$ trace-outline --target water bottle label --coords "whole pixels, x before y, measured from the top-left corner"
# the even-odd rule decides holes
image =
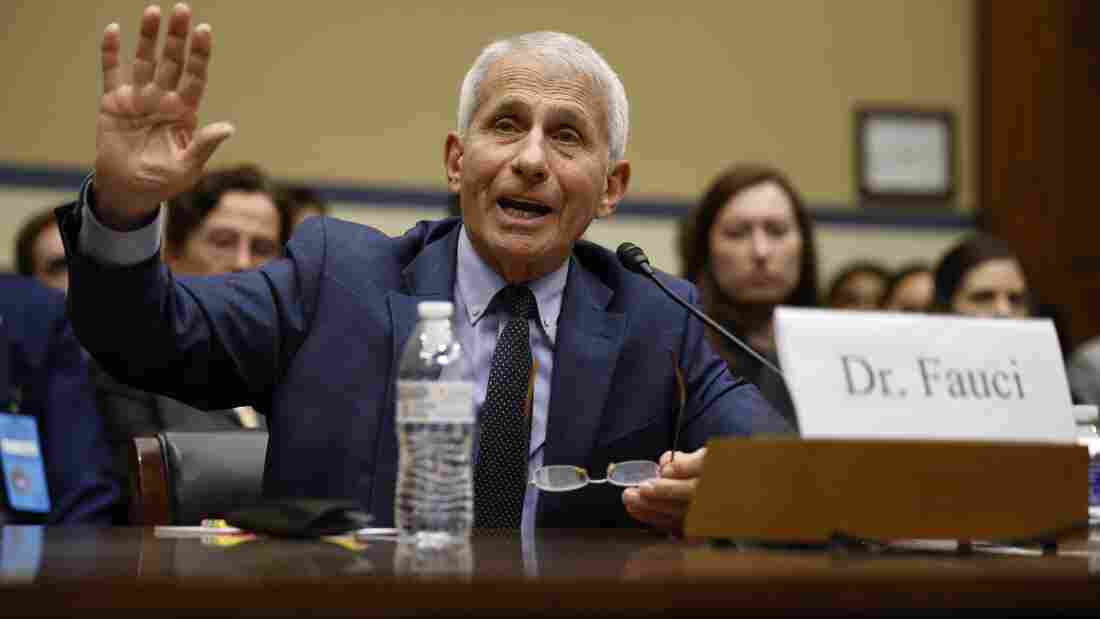
[[[465,381],[397,381],[397,422],[444,422],[473,423],[475,419],[473,407],[473,384]]]

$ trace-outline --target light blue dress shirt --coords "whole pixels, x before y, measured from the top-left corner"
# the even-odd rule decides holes
[[[480,415],[485,399],[492,357],[497,340],[505,322],[497,312],[487,313],[490,303],[498,291],[507,285],[506,281],[475,252],[463,225],[458,240],[456,278],[454,287],[455,325],[457,336],[469,362],[466,366],[473,376],[465,377],[473,381],[475,406]],[[534,294],[538,307],[539,322],[530,329],[530,343],[533,359],[536,365],[528,466],[530,472],[541,466],[543,460],[556,331],[570,263],[568,259],[561,267],[539,279],[525,283]],[[526,538],[534,531],[537,508],[538,488],[528,484],[522,514],[521,531]]]

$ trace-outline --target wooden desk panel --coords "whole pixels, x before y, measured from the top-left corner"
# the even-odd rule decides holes
[[[430,612],[437,615],[510,616],[601,614],[628,615],[723,615],[753,613],[806,615],[863,613],[882,614],[996,608],[1011,614],[1037,614],[1053,608],[1065,614],[1096,616],[1100,609],[1100,572],[1100,543],[1089,549],[1084,539],[1066,545],[1059,556],[998,555],[981,552],[963,556],[950,551],[868,552],[821,549],[750,550],[673,540],[638,531],[546,531],[525,547],[517,535],[475,536],[470,545],[448,553],[422,552],[392,541],[368,541],[361,548],[323,541],[257,539],[231,545],[231,539],[161,539],[150,529],[42,528],[40,554],[36,562],[31,544],[12,542],[14,530],[6,530],[0,557],[0,614],[69,616],[91,613],[159,618],[173,616],[258,615],[398,616]]]

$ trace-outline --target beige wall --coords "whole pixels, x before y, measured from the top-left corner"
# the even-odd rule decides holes
[[[258,161],[279,177],[370,185],[404,185],[442,189],[442,137],[452,128],[459,81],[481,45],[498,36],[536,28],[572,31],[593,43],[620,72],[632,102],[632,132],[628,152],[635,171],[631,195],[693,201],[720,167],[740,159],[773,161],[788,171],[811,203],[850,204],[854,201],[851,111],[858,101],[943,106],[954,110],[958,120],[960,208],[972,206],[976,167],[973,160],[973,4],[967,0],[816,0],[645,2],[558,0],[548,9],[513,2],[424,3],[329,0],[282,2],[196,0],[197,18],[213,23],[216,51],[203,121],[231,120],[239,131],[220,151],[215,162]],[[0,65],[6,78],[5,113],[0,116],[0,162],[88,166],[94,151],[94,122],[99,86],[97,45],[100,31],[109,21],[120,20],[128,58],[143,3],[135,0],[0,0]],[[934,257],[960,231],[826,226],[820,235],[824,276],[847,259],[870,256],[895,264],[909,257]],[[588,236],[612,246],[627,238],[644,245],[660,267],[677,271],[671,221],[620,217],[594,224]],[[0,264],[9,264],[15,224],[39,204],[54,202],[66,193],[0,187]],[[392,232],[438,211],[338,208],[338,215],[377,224]]]
[[[973,203],[973,5],[961,0],[814,0],[646,2],[556,0],[550,8],[527,7],[524,2],[390,2],[330,0],[295,2],[195,0],[196,16],[213,24],[216,49],[204,120],[232,120],[240,131],[219,153],[220,161],[256,160],[280,176],[442,187],[442,138],[452,126],[459,80],[480,47],[496,36],[534,29],[562,29],[591,41],[620,72],[632,102],[633,129],[628,153],[635,166],[634,194],[694,196],[723,164],[744,158],[774,161],[789,172],[811,202],[849,203],[853,200],[852,105],[868,101],[945,106],[955,110],[959,121],[961,205]],[[0,60],[6,80],[0,161],[87,164],[91,157],[98,82],[98,36],[105,24],[118,19],[129,52],[143,3],[135,0],[4,0],[0,2]]]

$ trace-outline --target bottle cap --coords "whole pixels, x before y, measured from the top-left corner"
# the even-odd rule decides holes
[[[426,301],[418,303],[418,314],[421,319],[437,319],[450,318],[453,314],[453,303],[446,301]]]

